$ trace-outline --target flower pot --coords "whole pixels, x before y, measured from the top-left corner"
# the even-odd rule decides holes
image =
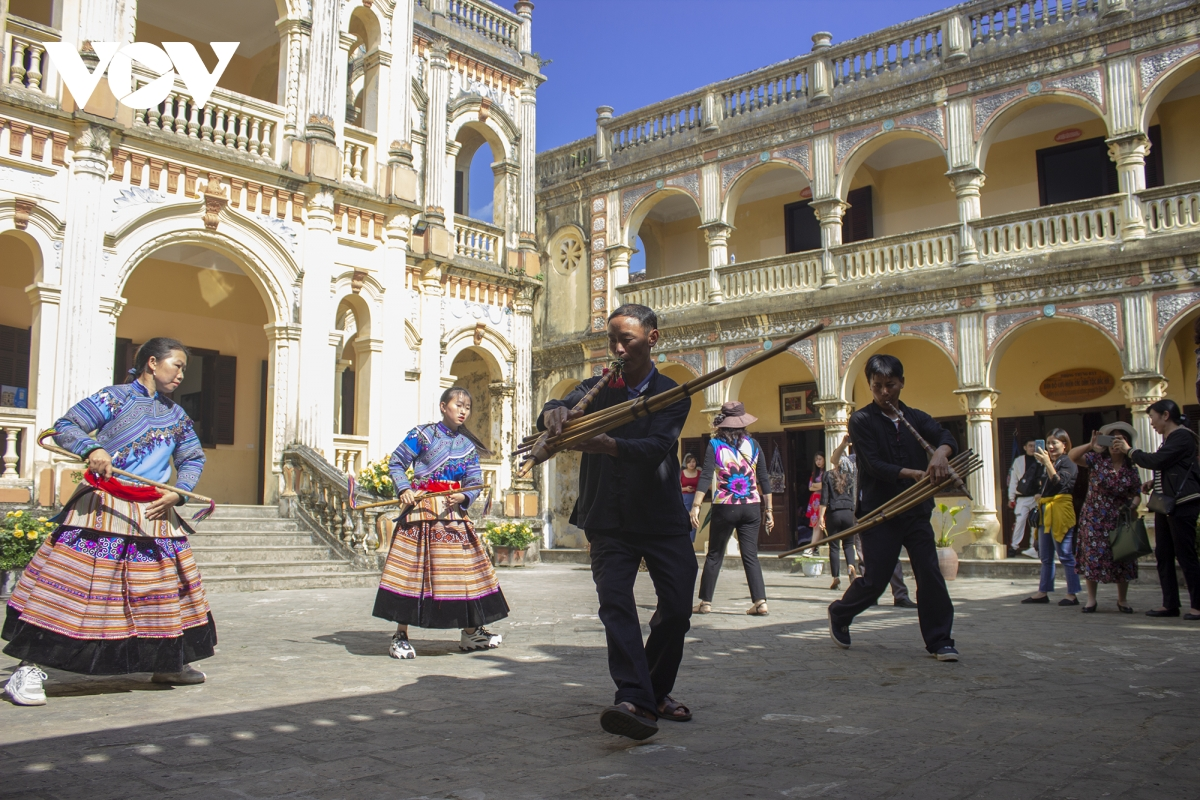
[[[15,570],[6,570],[0,571],[0,599],[6,599],[11,596],[23,572],[23,568]]]
[[[511,566],[512,552],[512,548],[501,546],[493,546],[494,565],[498,567],[503,566]]]
[[[824,563],[819,561],[802,562],[802,570],[805,577],[818,577],[823,574]]]
[[[937,548],[938,564],[940,570],[946,581],[956,580],[959,564],[959,559],[957,553],[952,547],[944,548]]]
[[[510,566],[515,567],[521,567],[525,566],[525,559],[526,549],[514,547],[510,551]]]

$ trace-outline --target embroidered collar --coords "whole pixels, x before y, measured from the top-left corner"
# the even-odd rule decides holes
[[[442,422],[440,421],[436,423],[436,430],[441,434],[449,438],[453,438],[458,435],[459,432],[451,429]]]
[[[132,391],[140,393],[143,396],[152,398],[157,395],[157,391],[153,396],[139,380],[134,380],[132,383],[133,387]]]

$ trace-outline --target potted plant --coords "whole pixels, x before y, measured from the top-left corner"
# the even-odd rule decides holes
[[[822,558],[810,556],[799,556],[792,559],[792,572],[801,571],[805,577],[818,577],[823,574],[824,562]]]
[[[490,522],[485,526],[484,538],[493,550],[493,561],[498,566],[524,566],[525,551],[536,537],[528,523],[524,522],[506,522],[502,523]]]
[[[9,511],[0,521],[0,599],[10,596],[24,569],[32,559],[38,548],[56,526],[45,517],[36,517],[25,511]]]
[[[964,506],[949,506],[944,503],[939,503],[936,508],[938,519],[938,533],[935,543],[937,551],[939,569],[947,581],[956,580],[959,564],[958,556],[953,547],[953,541],[958,534],[952,533],[954,527],[957,514],[963,510]]]
[[[377,497],[383,499],[390,499],[396,497],[396,487],[390,476],[388,468],[388,458],[383,458],[368,463],[358,474],[357,479],[358,485],[370,492]]]

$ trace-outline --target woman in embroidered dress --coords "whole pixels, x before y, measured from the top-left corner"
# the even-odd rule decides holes
[[[736,529],[740,551],[753,605],[746,613],[761,617],[768,614],[763,577],[757,554],[759,531],[764,509],[768,531],[774,526],[769,495],[765,492],[767,467],[762,448],[746,433],[746,427],[758,420],[747,412],[742,403],[734,401],[724,404],[714,420],[716,430],[707,447],[704,465],[690,512],[692,528],[698,528],[700,505],[711,484],[713,496],[708,550],[699,587],[699,603],[694,609],[694,613],[709,613],[729,537]]]
[[[826,464],[823,453],[818,453],[814,456],[813,467],[808,484],[810,495],[804,514],[813,533],[812,538],[813,548],[809,552],[813,557],[817,554],[816,545],[818,537],[818,527],[820,523],[820,511]]]
[[[466,512],[479,493],[477,488],[441,497],[417,499],[415,492],[472,487],[482,483],[478,452],[490,453],[464,425],[471,412],[471,396],[464,388],[452,387],[443,393],[440,404],[443,421],[414,428],[392,454],[388,468],[404,507],[396,526],[372,615],[398,624],[388,653],[395,659],[411,659],[417,656],[408,639],[408,626],[445,629],[461,627],[460,650],[469,651],[499,647],[503,637],[485,630],[484,625],[506,617],[509,610],[488,557]],[[406,474],[412,468],[412,481]]]
[[[1137,471],[1125,455],[1097,445],[1094,434],[1090,443],[1072,449],[1068,455],[1076,465],[1088,467],[1088,490],[1078,525],[1078,551],[1076,557],[1076,572],[1086,580],[1087,601],[1081,609],[1083,613],[1094,613],[1097,609],[1096,591],[1099,583],[1116,583],[1118,592],[1117,607],[1120,612],[1132,614],[1133,610],[1126,602],[1129,581],[1137,578],[1137,559],[1119,563],[1114,562],[1109,537],[1119,524],[1121,512],[1136,508],[1140,499],[1141,480]],[[1102,427],[1098,433],[1122,438],[1127,446],[1135,440],[1134,429],[1125,422],[1116,422]]]
[[[137,352],[129,383],[108,387],[73,406],[55,425],[55,442],[86,460],[85,480],[54,520],[59,525],[30,562],[9,601],[2,636],[8,643],[3,652],[22,661],[5,686],[11,700],[20,705],[44,705],[43,666],[92,676],[150,672],[155,683],[201,684],[206,676],[190,664],[213,655],[217,635],[187,537],[191,530],[174,509],[185,501],[180,494],[114,479],[113,467],[156,481],[166,482],[174,465],[179,489],[192,490],[199,478],[206,459],[190,418],[168,395],[182,383],[188,353],[179,341],[162,337],[148,340]]]

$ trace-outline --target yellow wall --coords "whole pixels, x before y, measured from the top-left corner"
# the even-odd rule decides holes
[[[984,217],[1040,207],[1037,173],[1036,150],[1061,145],[1053,139],[1060,130],[1077,127],[1083,133],[1076,141],[1108,135],[1102,119],[1095,118],[1087,121],[995,143],[990,148],[984,168],[986,180],[981,193],[981,209]]]
[[[1041,411],[1128,405],[1120,386],[1123,368],[1115,345],[1103,334],[1085,323],[1060,320],[1032,323],[1000,355],[994,386],[1000,392],[995,417],[1028,416]],[[1038,392],[1041,382],[1060,370],[1091,368],[1105,371],[1114,377],[1114,387],[1107,395],[1085,403],[1064,403],[1049,400]]]
[[[1151,124],[1161,124],[1164,174],[1165,184],[1181,183],[1200,179],[1200,151],[1196,146],[1196,133],[1200,128],[1200,94],[1162,104],[1152,119]]]
[[[261,395],[261,362],[268,359],[267,339],[262,327],[269,318],[255,288],[247,276],[148,259],[135,270],[123,293],[129,302],[118,321],[117,336],[141,343],[154,336],[172,336],[192,347],[214,350],[238,357],[234,444],[204,450],[208,461],[196,491],[213,496],[218,502],[256,504],[259,467],[262,456],[258,448]]]
[[[707,245],[700,224],[699,215],[667,223],[646,219],[638,230],[646,245],[646,270],[648,279],[707,269],[708,265]]]
[[[735,229],[729,239],[729,253],[738,263],[776,256],[785,255],[786,249],[784,206],[790,203],[799,202],[803,199],[799,189],[794,192],[749,203],[739,204],[735,216]]]
[[[10,0],[9,7],[9,14],[48,26],[53,26],[52,13],[52,0]]]
[[[700,436],[711,432],[711,415],[703,412],[705,401],[702,393],[691,397],[692,404],[680,438],[688,438]],[[678,384],[682,384],[696,377],[689,370],[678,364],[668,363],[655,365],[663,375],[672,379]]]
[[[868,185],[872,186],[874,237],[896,235],[956,223],[958,219],[957,201],[946,176],[946,159],[939,157],[901,165],[888,169],[876,170],[864,165],[860,167],[851,183],[851,190]]]
[[[1167,397],[1174,400],[1181,406],[1198,403],[1195,388],[1197,378],[1195,346],[1193,342],[1193,324],[1197,315],[1193,314],[1178,330],[1166,349],[1163,371],[1168,380]]]
[[[274,43],[252,57],[245,57],[239,54],[233,56],[218,82],[219,87],[273,103],[279,103],[278,92],[279,45]],[[135,40],[160,45],[164,41],[186,41],[194,44],[201,59],[209,70],[213,69],[217,62],[215,55],[207,42],[200,42],[172,31],[167,31],[138,19]]]
[[[788,352],[778,356],[745,372],[742,376],[736,376],[731,380],[736,381],[742,377],[741,384],[732,386],[730,397],[743,403],[747,411],[759,419],[751,428],[752,432],[782,431],[783,427],[780,419],[779,386],[816,381],[805,363]],[[798,426],[789,424],[789,428]]]
[[[947,355],[931,342],[914,339],[894,339],[870,348],[855,358],[849,367],[853,376],[852,402],[857,410],[872,402],[872,396],[864,372],[869,355],[886,354],[899,358],[904,365],[905,385],[901,399],[906,404],[919,409],[935,417],[959,416],[965,413],[954,392],[958,385],[955,368]]]
[[[32,307],[23,289],[34,282],[34,263],[33,256],[28,247],[14,236],[0,236],[0,325],[22,328],[28,328],[32,323]]]

